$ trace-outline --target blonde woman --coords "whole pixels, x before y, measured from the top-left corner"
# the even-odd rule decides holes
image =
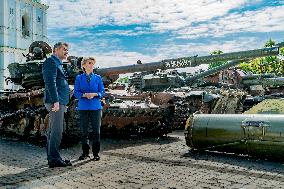
[[[82,133],[82,140],[81,138],[83,154],[78,159],[83,160],[89,157],[89,150],[90,148],[89,141],[92,145],[92,151],[95,161],[100,160],[99,154],[100,148],[100,131],[102,111],[101,99],[104,95],[105,92],[103,83],[101,77],[93,72],[94,66],[96,62],[95,58],[91,57],[87,57],[82,60],[81,65],[82,69],[84,72],[76,77],[74,89],[74,96],[79,99],[78,103],[78,107],[77,109],[79,113],[80,122],[80,126]],[[91,125],[92,131],[88,130],[90,123]]]

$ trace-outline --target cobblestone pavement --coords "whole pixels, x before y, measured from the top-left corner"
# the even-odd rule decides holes
[[[95,162],[89,159],[84,161],[76,161],[81,152],[80,145],[67,149],[61,151],[62,156],[72,160],[74,166],[63,168],[55,168],[51,169],[47,167],[45,149],[40,147],[24,143],[9,141],[0,139],[0,188],[106,188],[106,189],[119,188],[195,188],[284,188],[284,166],[280,163],[219,154],[198,153],[194,154],[188,152],[188,147],[186,146],[182,130],[171,134],[165,138],[139,139],[132,140],[112,139],[102,139],[102,146],[101,161]]]

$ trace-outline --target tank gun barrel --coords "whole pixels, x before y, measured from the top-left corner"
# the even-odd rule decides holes
[[[116,67],[106,68],[97,69],[97,73],[104,76],[116,75],[121,74],[137,72],[146,71],[154,71],[158,69],[164,70],[169,69],[181,68],[190,67],[194,67],[203,64],[208,64],[213,62],[234,60],[235,61],[242,61],[251,59],[259,57],[271,56],[279,54],[279,46],[274,47],[266,48],[251,50],[236,52],[226,53],[217,55],[199,56],[185,57],[173,59],[168,59],[157,62],[142,64],[129,65]],[[233,66],[235,64],[229,63]]]
[[[241,83],[245,86],[259,85],[266,86],[284,86],[284,77],[273,77],[269,78],[259,77],[258,78],[250,79],[242,79]]]
[[[190,77],[186,78],[186,83],[189,84],[190,84],[198,79],[206,77],[215,73],[224,69],[226,69],[237,65],[241,62],[238,60],[234,61],[230,61],[227,63],[214,68],[201,73],[195,75]]]
[[[255,79],[256,80],[260,80],[266,78],[274,78],[277,76],[273,73],[266,73],[262,74],[257,74],[245,75],[241,76],[242,81],[247,80],[251,80]]]

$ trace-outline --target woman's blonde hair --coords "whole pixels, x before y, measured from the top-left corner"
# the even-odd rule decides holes
[[[84,63],[85,65],[87,61],[90,60],[94,62],[94,65],[96,63],[96,59],[93,57],[86,57],[82,59],[81,64],[81,68],[84,72],[85,71],[83,67]]]

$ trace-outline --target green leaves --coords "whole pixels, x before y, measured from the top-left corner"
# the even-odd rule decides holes
[[[117,82],[122,83],[128,83],[129,78],[128,77],[127,75],[126,77],[120,78],[117,80]]]
[[[265,43],[264,47],[272,47],[276,45],[275,41],[274,41],[271,39],[270,39]]]
[[[281,48],[280,49],[280,53],[279,54],[283,56],[284,56],[284,47],[283,47]]]
[[[284,71],[284,67],[282,62],[275,56],[268,56],[270,57],[258,58],[254,59],[249,62],[241,63],[239,67],[243,70],[254,74],[273,73],[274,73],[279,76],[282,76]]]
[[[283,62],[280,61],[277,56],[266,56],[268,57],[258,58],[254,59],[248,62],[241,63],[239,67],[243,70],[254,74],[273,73],[274,73],[278,76],[283,76],[284,68]],[[264,47],[271,47],[275,46],[276,42],[270,39],[265,43]],[[280,54],[284,55],[284,48],[281,48],[280,50]]]
[[[273,73],[274,73],[278,76],[283,76],[284,72],[284,63],[276,56],[266,56],[268,57],[256,58],[247,62],[244,62],[239,65],[239,68],[244,71],[254,74]],[[214,62],[210,64],[209,65],[208,69],[211,69],[226,63],[227,62]],[[275,40],[274,42],[271,38],[265,43],[264,47],[272,47],[276,45]],[[220,50],[216,50],[211,53],[211,55],[224,53]],[[280,49],[280,55],[284,56],[284,47]]]
[[[217,62],[213,62],[209,64],[208,68],[209,70],[213,68],[217,67],[226,63],[227,62],[221,61]],[[211,55],[214,55],[223,54],[223,51],[219,50],[216,50],[212,52]]]

